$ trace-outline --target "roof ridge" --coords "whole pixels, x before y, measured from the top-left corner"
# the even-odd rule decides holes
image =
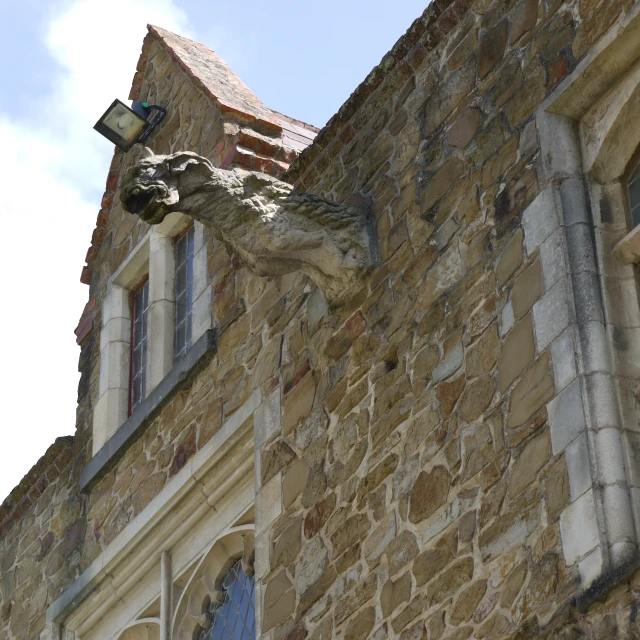
[[[223,113],[230,112],[242,117],[249,116],[266,128],[281,131],[282,127],[278,118],[272,110],[266,107],[251,89],[234,73],[226,62],[212,49],[200,43],[153,25],[148,25],[149,33],[167,50],[169,54],[196,84],[213,100]],[[207,66],[205,62],[199,54],[205,54]]]

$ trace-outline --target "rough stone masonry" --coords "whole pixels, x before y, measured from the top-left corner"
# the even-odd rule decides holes
[[[192,557],[176,541],[170,549],[148,548],[158,520],[190,508],[215,522],[233,511],[233,502],[215,495],[200,470],[228,444],[215,466],[244,459],[253,496],[251,509],[229,517],[228,527],[254,527],[257,637],[266,640],[640,639],[639,461],[640,313],[625,186],[640,140],[636,119],[640,54],[640,3],[629,0],[434,0],[321,131],[270,110],[207,48],[151,26],[136,70],[131,96],[167,106],[167,119],[149,143],[158,156],[193,151],[219,170],[275,176],[301,192],[370,215],[380,258],[349,295],[330,307],[321,288],[296,265],[259,277],[208,227],[199,228],[203,306],[218,339],[213,358],[151,411],[136,438],[120,443],[91,486],[80,488],[80,475],[92,456],[93,424],[105,363],[110,290],[154,230],[123,210],[118,189],[122,176],[143,157],[140,149],[115,154],[83,275],[91,298],[77,330],[81,351],[76,436],[57,442],[0,508],[0,638],[107,638],[169,638],[162,606],[188,596],[204,543],[194,535]],[[160,551],[174,554],[179,572],[160,585]],[[208,621],[202,610],[188,614],[196,634],[206,633]],[[181,519],[176,516],[161,534],[168,540]],[[127,572],[149,564],[137,583]]]

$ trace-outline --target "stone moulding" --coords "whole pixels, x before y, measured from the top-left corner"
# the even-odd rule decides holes
[[[316,195],[298,192],[289,184],[262,173],[217,169],[205,158],[190,152],[181,152],[170,155],[156,155],[147,150],[147,155],[126,172],[120,194],[121,202],[125,210],[137,215],[150,224],[158,224],[170,213],[178,211],[195,219],[212,229],[214,236],[226,245],[250,270],[261,276],[275,276],[301,270],[319,287],[330,305],[337,306],[347,301],[363,287],[367,276],[378,262],[378,253],[370,215],[364,210],[332,202]]]

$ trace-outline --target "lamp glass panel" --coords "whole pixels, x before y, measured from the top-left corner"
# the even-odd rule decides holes
[[[103,121],[106,126],[129,143],[133,143],[148,125],[147,121],[142,118],[122,104],[115,104],[112,108],[105,116]]]

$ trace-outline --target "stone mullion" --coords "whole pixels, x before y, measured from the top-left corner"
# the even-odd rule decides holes
[[[281,390],[278,386],[260,405],[256,410],[254,416],[255,450],[255,488],[256,496],[255,525],[256,529],[255,548],[255,592],[256,638],[267,640],[273,636],[270,632],[262,633],[267,582],[270,572],[270,565],[272,526],[274,522],[282,513],[282,473],[280,472],[263,484],[261,460],[275,434],[282,433]]]

